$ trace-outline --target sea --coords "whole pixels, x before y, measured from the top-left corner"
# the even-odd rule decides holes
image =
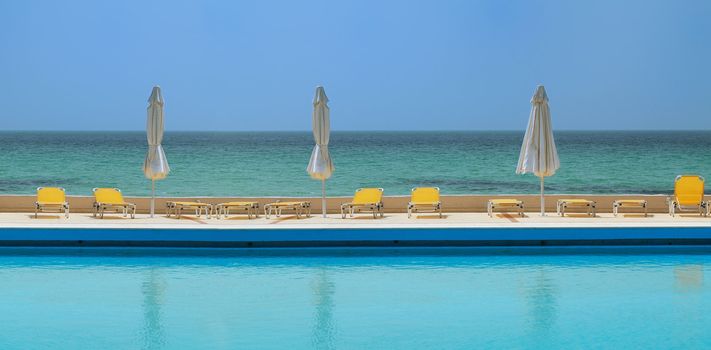
[[[416,186],[438,186],[443,194],[534,194],[539,192],[539,179],[532,175],[517,175],[515,171],[524,132],[502,131],[458,131],[412,132],[372,131],[348,132],[334,131],[331,135],[330,149],[336,170],[325,185],[328,196],[349,196],[359,187],[383,187],[386,195],[405,195]],[[298,132],[166,132],[163,144],[171,169],[168,178],[156,182],[156,195],[163,196],[320,196],[322,183],[309,177],[306,168],[314,142],[312,132]],[[695,173],[711,179],[711,131],[557,131],[555,135],[561,166],[554,176],[546,178],[546,192],[554,194],[671,194],[675,175]],[[38,186],[61,186],[71,195],[90,195],[93,187],[118,187],[128,196],[149,196],[152,183],[141,172],[147,148],[145,132],[60,132],[0,131],[0,194],[33,194]]]

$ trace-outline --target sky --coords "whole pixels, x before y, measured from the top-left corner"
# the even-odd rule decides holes
[[[711,1],[637,1],[633,0],[571,1],[492,0],[436,1],[268,1],[137,1],[26,0],[0,2],[0,130],[144,130],[147,100],[154,84],[161,85],[166,103],[166,131],[202,130],[310,130],[312,99],[316,85],[323,85],[329,98],[332,130],[524,130],[527,124],[531,97],[538,83],[546,86],[555,130],[711,129]]]

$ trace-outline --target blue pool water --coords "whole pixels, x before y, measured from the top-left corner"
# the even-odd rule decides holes
[[[326,249],[227,250],[32,248],[0,249],[0,349],[190,349],[203,348],[226,349],[400,349],[549,348],[670,349],[711,348],[711,285],[705,276],[711,273],[711,247],[599,248]]]

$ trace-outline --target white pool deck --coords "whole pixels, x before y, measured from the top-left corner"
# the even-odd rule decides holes
[[[297,219],[293,214],[268,219],[263,216],[249,220],[244,214],[221,219],[184,215],[181,219],[159,215],[151,218],[146,214],[139,214],[133,219],[119,215],[107,215],[102,220],[86,213],[72,213],[68,219],[58,214],[42,214],[36,219],[32,213],[0,213],[0,246],[100,246],[133,247],[221,247],[240,248],[263,247],[359,247],[382,246],[546,246],[569,245],[691,245],[711,247],[711,218],[692,214],[684,214],[674,217],[661,213],[655,213],[645,217],[641,214],[621,214],[616,217],[605,212],[593,217],[582,214],[567,214],[564,218],[552,213],[542,218],[538,213],[528,213],[523,217],[510,213],[499,213],[491,217],[484,213],[450,213],[441,218],[434,214],[420,214],[409,218],[403,213],[388,213],[382,218],[374,219],[372,215],[363,214],[343,219],[338,214],[331,214],[326,218],[316,215]]]
[[[594,218],[584,214],[570,213],[563,217],[550,213],[543,217],[538,213],[526,213],[524,218],[512,213],[498,213],[491,217],[484,213],[449,213],[440,218],[435,214],[424,214],[414,215],[409,219],[405,213],[386,213],[385,217],[374,219],[370,214],[358,214],[354,217],[343,219],[337,214],[330,214],[324,219],[320,213],[298,219],[293,215],[285,215],[268,219],[262,214],[257,218],[248,219],[246,215],[233,215],[226,219],[208,218],[204,216],[184,215],[180,219],[159,214],[152,218],[146,214],[137,214],[135,219],[112,214],[107,214],[102,220],[87,213],[72,213],[67,220],[63,215],[51,213],[41,213],[36,219],[32,213],[0,213],[0,228],[82,228],[183,229],[346,229],[369,228],[531,228],[545,228],[656,227],[711,227],[711,216],[705,217],[690,213],[678,214],[674,217],[664,213],[654,213],[645,218],[642,214],[627,213],[616,216],[606,213],[599,213]]]

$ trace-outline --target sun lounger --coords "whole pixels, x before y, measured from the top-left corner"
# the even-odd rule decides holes
[[[259,208],[259,204],[256,202],[228,202],[215,205],[217,219],[219,219],[221,215],[224,219],[230,214],[230,210],[238,210],[243,211],[247,213],[249,220],[253,216],[258,217]]]
[[[583,209],[587,210],[587,214],[593,217],[596,216],[596,204],[593,200],[579,199],[559,199],[557,202],[557,213],[562,216],[564,216],[567,209]]]
[[[63,212],[66,219],[69,215],[69,205],[66,199],[64,188],[52,187],[37,187],[37,200],[35,203],[35,218],[38,218],[38,212],[52,211]]]
[[[311,203],[307,201],[291,201],[289,202],[279,202],[269,203],[264,206],[264,210],[266,218],[269,219],[271,215],[275,213],[276,217],[280,217],[284,210],[289,210],[293,211],[298,219],[300,216],[305,214],[306,218],[311,216]]]
[[[442,208],[440,198],[440,189],[437,187],[420,187],[411,189],[411,199],[408,204],[407,213],[409,218],[413,212],[438,212],[441,219],[442,215]]]
[[[382,198],[383,192],[383,188],[358,188],[355,193],[352,201],[341,205],[341,210],[342,218],[346,218],[347,213],[353,218],[355,211],[369,211],[373,213],[373,217],[376,218],[379,213],[382,218],[384,216]]]
[[[200,217],[204,213],[208,220],[211,216],[212,210],[212,204],[199,202],[179,201],[170,201],[166,203],[166,216],[169,217],[173,214],[178,218],[180,218],[184,210],[194,210],[196,216]]]
[[[96,216],[98,214],[102,219],[106,210],[112,210],[116,212],[122,212],[125,218],[130,212],[131,218],[135,218],[136,204],[125,202],[120,190],[116,188],[94,188],[93,191],[95,199],[93,207],[94,211],[92,215]]]
[[[709,202],[704,202],[704,178],[697,175],[680,175],[675,178],[674,195],[668,199],[669,209],[670,216],[674,216],[677,211],[698,211],[700,215],[709,216]]]
[[[613,215],[616,216],[618,215],[619,209],[626,208],[635,208],[643,210],[645,218],[647,215],[647,200],[627,199],[623,200],[615,200],[613,203]]]
[[[487,212],[490,217],[493,217],[493,212],[497,210],[509,210],[513,209],[518,212],[519,216],[524,217],[524,206],[523,201],[515,199],[492,199],[487,202]]]

